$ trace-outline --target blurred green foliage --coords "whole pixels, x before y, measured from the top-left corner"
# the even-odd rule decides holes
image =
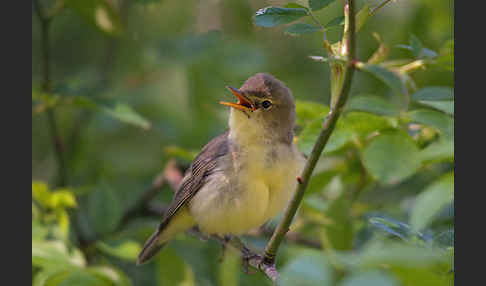
[[[321,23],[333,47],[343,34],[343,1],[266,1],[74,0],[34,0],[50,13],[49,40],[51,89],[43,88],[41,26],[33,4],[32,23],[32,263],[33,285],[270,285],[262,273],[244,274],[239,254],[227,250],[221,262],[221,248],[214,240],[203,241],[191,235],[180,235],[159,254],[153,263],[138,267],[134,263],[142,244],[156,226],[159,217],[142,212],[132,213],[128,220],[126,214],[173,157],[181,168],[186,167],[204,144],[227,128],[228,110],[217,103],[230,97],[224,85],[238,86],[256,72],[269,72],[286,83],[292,90],[297,101],[296,144],[308,155],[330,109],[330,64],[341,65],[344,59],[328,57],[322,45]],[[291,231],[301,240],[290,240],[281,247],[277,261],[282,285],[452,285],[454,277],[454,66],[453,1],[392,1],[371,16],[370,11],[383,1],[358,0],[358,69],[351,90],[351,98],[319,162]],[[67,184],[60,186],[59,173],[48,112],[54,111],[65,163]],[[257,250],[263,249],[268,238],[264,234],[242,238]],[[153,200],[162,205],[170,201],[172,193],[165,185]],[[274,227],[279,218],[267,224]],[[301,241],[313,241],[313,247]]]

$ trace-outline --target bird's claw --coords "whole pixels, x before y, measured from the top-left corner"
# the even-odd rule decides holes
[[[255,259],[261,260],[261,256],[257,254],[254,254],[248,251],[248,252],[243,253],[242,258],[243,270],[244,268],[245,274],[253,274],[258,273],[255,271],[250,271],[250,260]]]

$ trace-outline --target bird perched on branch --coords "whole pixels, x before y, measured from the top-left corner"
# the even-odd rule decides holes
[[[197,225],[201,231],[208,234],[229,235],[240,235],[263,224],[280,213],[288,203],[296,187],[296,179],[306,161],[293,142],[293,131],[295,119],[295,103],[290,90],[280,81],[271,75],[262,72],[251,77],[238,89],[226,86],[238,100],[234,103],[228,102],[219,102],[230,107],[229,130],[213,139],[207,144],[191,164],[159,226],[146,243],[138,258],[137,263],[141,264],[149,260],[171,239],[177,234]]]

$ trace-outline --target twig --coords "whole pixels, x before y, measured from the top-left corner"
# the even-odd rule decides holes
[[[385,0],[382,2],[370,11],[370,16],[374,15],[377,11],[383,7],[388,3],[392,1],[393,0]]]
[[[263,264],[270,266],[275,265],[275,259],[279,247],[288,230],[294,216],[300,204],[313,171],[327,142],[335,127],[337,121],[347,100],[355,68],[356,35],[355,34],[355,5],[354,0],[348,0],[345,9],[348,8],[349,14],[349,33],[347,38],[348,44],[348,56],[347,67],[345,71],[343,86],[335,104],[331,110],[323,125],[322,129],[301,175],[302,183],[298,185],[295,193],[285,212],[283,217],[271,238],[265,249]]]

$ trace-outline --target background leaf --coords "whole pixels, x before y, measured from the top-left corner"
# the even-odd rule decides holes
[[[426,87],[419,90],[412,95],[412,99],[416,100],[425,101],[447,101],[454,100],[454,91],[452,88],[448,87],[434,86],[429,86],[431,87]]]
[[[299,35],[313,33],[318,31],[321,29],[318,27],[310,24],[302,23],[297,23],[288,27],[285,31],[285,33],[286,33],[293,36],[297,36]]]
[[[263,27],[272,27],[292,22],[301,18],[302,17],[307,16],[307,10],[302,8],[289,8],[271,7],[267,7],[261,9],[257,11],[254,17],[254,21],[255,25]]]
[[[357,66],[362,70],[367,72],[371,74],[384,83],[395,93],[399,95],[404,95],[404,87],[398,75],[391,71],[379,65],[369,64],[362,64]]]
[[[386,132],[374,138],[365,148],[363,152],[363,164],[373,177],[386,184],[392,184],[400,182],[413,174],[420,166],[419,151],[415,143],[406,133],[398,131]]]
[[[328,6],[329,5],[336,0],[309,0],[308,2],[311,9],[311,10],[316,11],[317,11]]]
[[[91,25],[97,29],[109,35],[119,35],[121,32],[121,23],[118,11],[115,10],[111,3],[105,0],[66,0],[66,4],[71,8],[86,21]]]
[[[450,173],[445,175],[437,181],[425,189],[417,198],[411,213],[410,221],[413,228],[417,230],[421,230],[430,224],[434,217],[438,214],[440,210],[454,199],[454,173]]]

